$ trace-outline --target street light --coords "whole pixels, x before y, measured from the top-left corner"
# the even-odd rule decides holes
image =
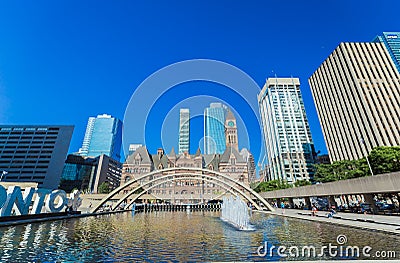
[[[3,170],[0,178],[0,183],[3,179],[4,175],[7,175],[8,173],[8,172]]]
[[[374,176],[371,165],[368,158],[368,151],[366,147],[366,144],[363,138],[361,136],[360,139],[360,143],[365,146],[366,150],[366,155],[365,155],[367,163],[368,164],[371,175]]]

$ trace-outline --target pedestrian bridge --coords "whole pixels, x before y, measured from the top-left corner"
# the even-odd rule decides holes
[[[195,180],[202,183],[198,186],[204,191],[204,185],[207,183],[211,183],[220,187],[224,191],[213,199],[220,199],[222,195],[229,194],[239,196],[244,200],[252,204],[253,207],[258,210],[262,210],[265,208],[271,211],[275,210],[266,200],[247,185],[238,180],[235,180],[228,175],[220,172],[202,168],[188,167],[172,167],[153,171],[149,173],[138,176],[115,189],[98,203],[90,212],[96,212],[105,204],[116,196],[118,195],[122,196],[113,206],[112,210],[116,210],[119,209],[120,205],[124,204],[125,209],[129,209],[140,197],[152,189],[167,183]],[[165,195],[158,195],[156,199],[163,200],[167,199]],[[204,193],[201,195],[204,200]],[[172,195],[176,195],[175,191]],[[203,199],[200,203],[204,203]],[[170,195],[168,199],[172,198]]]
[[[345,180],[312,185],[293,188],[290,188],[267,192],[260,193],[263,197],[267,199],[290,198],[320,197],[343,195],[366,194],[397,193],[400,193],[400,172],[394,172],[392,173],[382,174]]]
[[[375,199],[374,200],[375,195],[382,194],[397,196],[397,200],[400,200],[400,172],[392,172],[394,173],[381,174],[372,176],[362,177],[339,181],[325,183],[305,186],[260,193],[266,200],[277,200],[277,203],[281,203],[282,199],[288,199],[291,206],[294,206],[293,199],[304,199],[306,207],[310,208],[311,206],[310,197],[323,197],[328,199],[330,206],[334,205],[338,206],[336,200],[340,200],[340,203],[349,204],[354,200],[359,201],[362,194],[365,202],[371,204],[373,210],[376,212]]]

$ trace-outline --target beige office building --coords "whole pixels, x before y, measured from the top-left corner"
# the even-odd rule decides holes
[[[309,81],[331,161],[359,159],[363,157],[375,147],[380,146],[391,146],[400,145],[400,76],[388,52],[382,43],[341,43],[311,76]]]

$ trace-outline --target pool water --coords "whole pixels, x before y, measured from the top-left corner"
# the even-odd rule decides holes
[[[313,222],[257,213],[253,213],[251,222],[255,227],[256,231],[240,231],[219,219],[221,212],[199,212],[164,212],[138,213],[134,215],[129,212],[103,216],[74,219],[0,228],[0,262],[187,262],[222,261],[266,261],[299,260],[340,259],[347,256],[342,254],[333,255],[326,250],[316,257],[295,254],[278,255],[276,250],[271,253],[263,254],[265,244],[274,246],[297,247],[301,250],[305,246],[314,246],[318,254],[322,247],[331,244],[338,246],[337,235],[344,235],[347,241],[342,247],[355,246],[362,248],[369,245],[372,249],[369,254],[374,257],[376,250],[395,251],[397,259],[400,255],[398,245],[400,241],[399,236],[385,234]],[[376,259],[362,255],[358,257],[351,254],[349,258],[370,259]]]

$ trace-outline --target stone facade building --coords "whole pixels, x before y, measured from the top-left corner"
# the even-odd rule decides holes
[[[186,153],[176,154],[173,148],[169,154],[165,154],[163,149],[158,149],[157,154],[150,154],[146,147],[144,146],[137,149],[133,154],[129,155],[124,164],[121,180],[121,185],[135,179],[139,182],[124,190],[127,193],[140,185],[142,185],[156,178],[172,174],[185,174],[202,173],[192,171],[178,170],[156,173],[152,176],[140,177],[151,172],[165,169],[166,168],[201,168],[219,172],[229,176],[236,181],[249,185],[248,164],[245,157],[233,147],[226,147],[224,154],[202,154],[199,148],[194,155]],[[155,182],[144,187],[143,188],[156,199],[174,203],[199,203],[217,199],[227,191],[219,185],[217,181],[213,181],[189,178],[183,178],[175,180],[159,183]],[[212,172],[208,175],[213,176]]]

